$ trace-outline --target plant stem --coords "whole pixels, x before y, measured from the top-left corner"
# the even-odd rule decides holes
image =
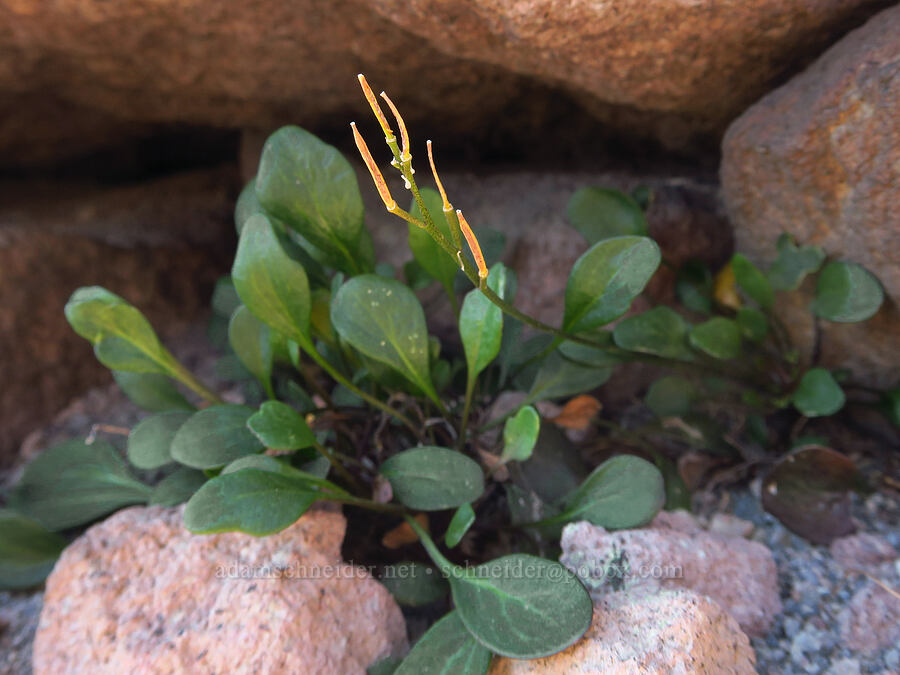
[[[419,538],[423,546],[433,561],[443,573],[449,577],[458,575],[460,571],[458,567],[448,560],[440,551],[425,529],[408,514],[404,514],[404,518]]]
[[[217,394],[207,387],[180,363],[173,358],[175,367],[172,373],[173,376],[190,389],[212,404],[222,404],[224,402]]]
[[[307,337],[300,344],[301,348],[324,370],[336,381],[371,405],[394,417],[406,426],[418,437],[419,431],[413,422],[404,415],[358,387],[351,382],[320,355]]]
[[[467,426],[471,408],[474,390],[477,377],[467,377],[467,381],[465,395],[465,400],[460,425],[457,446],[457,450],[462,451],[465,446]]]
[[[363,492],[364,488],[348,470],[343,465],[332,452],[316,441],[313,446],[320,454],[324,456],[339,475],[355,490],[359,493]]]

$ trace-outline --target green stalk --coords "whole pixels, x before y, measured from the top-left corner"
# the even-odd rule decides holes
[[[310,357],[317,364],[336,381],[371,405],[394,417],[406,426],[418,437],[419,432],[415,424],[404,415],[358,387],[339,372],[320,355],[308,338],[304,338],[303,342],[299,343],[301,347]]]
[[[460,424],[457,450],[462,451],[465,445],[467,428],[477,376],[475,377],[467,377],[467,381],[465,395],[465,401]]]
[[[409,515],[405,513],[404,518],[419,538],[424,548],[438,568],[447,576],[459,576],[461,570],[444,556],[443,556],[434,542],[424,528]]]
[[[170,371],[171,375],[187,387],[212,404],[222,404],[224,402],[217,394],[207,387],[180,363],[172,356],[174,366]]]
[[[316,441],[313,446],[318,452],[326,458],[335,470],[351,487],[358,492],[363,492],[363,487],[335,456],[333,453]]]

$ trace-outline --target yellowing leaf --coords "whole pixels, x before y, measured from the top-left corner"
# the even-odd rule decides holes
[[[559,414],[549,419],[558,426],[570,429],[582,431],[587,428],[591,420],[601,409],[602,405],[595,397],[585,394],[574,397],[566,403]]]
[[[724,306],[737,310],[741,308],[741,301],[737,291],[735,275],[731,263],[728,263],[717,273],[714,279],[714,289],[713,294],[716,302]]]
[[[381,542],[384,547],[393,550],[418,541],[418,536],[409,524],[404,522],[387,532],[383,537]],[[429,532],[429,520],[427,514],[422,513],[415,515],[414,520],[424,529]]]

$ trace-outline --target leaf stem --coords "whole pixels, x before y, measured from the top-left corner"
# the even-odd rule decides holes
[[[363,493],[364,489],[362,485],[343,465],[338,459],[333,452],[329,450],[317,441],[312,445],[320,454],[326,458],[335,470],[351,487],[359,493]]]
[[[440,551],[425,529],[408,514],[404,514],[404,518],[419,538],[423,546],[431,559],[446,576],[457,576],[461,569],[448,560]]]
[[[174,366],[171,371],[172,376],[174,377],[187,387],[212,404],[221,404],[225,402],[214,392],[205,385],[198,379],[184,366],[172,356]]]

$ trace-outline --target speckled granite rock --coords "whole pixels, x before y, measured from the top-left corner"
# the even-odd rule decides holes
[[[27,675],[31,674],[32,644],[41,609],[43,593],[39,592],[18,592],[14,593],[0,592],[0,675]]]
[[[583,522],[568,525],[563,532],[561,562],[581,578],[591,591],[595,600],[622,589],[634,592],[640,590],[687,588],[711,598],[737,620],[743,630],[752,635],[763,635],[775,616],[781,611],[775,564],[770,551],[761,544],[738,537],[729,537],[701,531],[688,513],[671,514],[662,512],[647,528],[614,532]]]
[[[731,125],[724,139],[721,169],[722,190],[727,210],[734,224],[738,248],[757,260],[770,260],[775,254],[774,240],[783,232],[790,232],[802,243],[821,245],[831,256],[850,259],[866,267],[880,279],[889,298],[878,315],[864,324],[834,324],[823,321],[820,346],[807,319],[809,297],[798,296],[790,305],[778,302],[801,350],[810,351],[816,343],[825,364],[851,367],[863,382],[880,386],[893,385],[900,376],[900,356],[896,348],[896,336],[900,326],[900,265],[900,216],[895,206],[900,198],[900,100],[900,6],[880,13],[827,50],[811,67],[753,105]],[[795,317],[805,317],[794,330]]]
[[[65,551],[47,582],[46,596],[34,647],[34,672],[38,675],[69,673],[172,673],[176,672],[358,674],[383,657],[402,654],[407,648],[404,619],[389,593],[363,570],[343,563],[339,555],[346,522],[339,513],[312,510],[284,532],[261,538],[235,533],[205,536],[190,535],[182,526],[182,509],[130,508],[89,529]]]
[[[883,587],[870,580],[863,588],[856,592],[846,607],[842,609],[837,619],[840,627],[841,637],[850,648],[864,652],[872,652],[900,643],[900,598]],[[890,586],[898,588],[897,582],[900,578],[899,574],[888,578]]]
[[[591,627],[582,640],[559,654],[535,660],[495,659],[489,672],[493,675],[567,675],[573,673],[613,675],[667,675],[677,673],[727,673],[738,675],[755,673],[755,656],[746,635],[742,633],[735,620],[713,602],[691,591],[681,590],[638,595],[622,592],[609,594],[596,606]]]

